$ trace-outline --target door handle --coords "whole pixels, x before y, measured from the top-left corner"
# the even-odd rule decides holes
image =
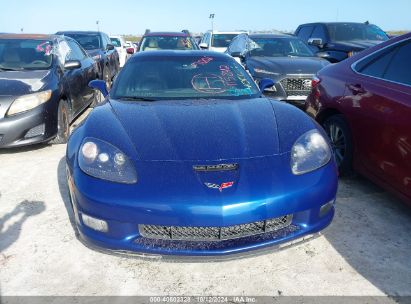
[[[353,95],[364,94],[366,92],[362,85],[360,84],[351,84],[347,86],[349,87],[348,88],[352,91]]]

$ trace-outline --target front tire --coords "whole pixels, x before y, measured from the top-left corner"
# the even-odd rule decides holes
[[[111,87],[111,74],[109,69],[106,65],[106,67],[104,67],[103,74],[103,80],[105,81],[107,89],[108,91]]]
[[[61,100],[59,103],[57,117],[57,136],[50,142],[53,144],[63,144],[67,143],[68,138],[70,134],[69,117],[69,106],[66,100]]]
[[[352,141],[352,137],[350,129],[348,124],[342,115],[338,114],[339,115],[334,115],[328,118],[324,121],[323,126],[330,140],[335,159],[338,166],[339,172],[341,176],[347,176],[352,174],[353,147]]]

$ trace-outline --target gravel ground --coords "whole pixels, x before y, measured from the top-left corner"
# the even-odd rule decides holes
[[[395,198],[362,178],[357,178],[340,181],[336,215],[332,224],[316,239],[284,249],[237,260],[214,262],[175,262],[114,256],[90,250],[78,241],[71,225],[66,207],[68,196],[65,184],[64,162],[65,146],[42,146],[0,152],[0,292],[1,296],[14,295],[252,295],[356,295],[411,295],[411,210]]]

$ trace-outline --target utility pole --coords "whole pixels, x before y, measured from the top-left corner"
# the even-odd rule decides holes
[[[211,19],[211,23],[212,33],[214,32],[214,21],[215,15],[213,12],[211,15],[210,13],[209,19]]]
[[[100,32],[99,25],[99,20],[97,20],[96,23],[97,27],[97,31]]]

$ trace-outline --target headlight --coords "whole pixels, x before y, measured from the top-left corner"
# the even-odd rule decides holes
[[[108,143],[94,138],[86,138],[80,148],[79,153],[79,166],[83,172],[91,176],[101,179],[119,183],[132,184],[137,182],[137,176],[135,168],[129,158],[121,151],[119,149]]]
[[[254,70],[256,73],[260,73],[264,74],[273,75],[279,76],[281,74],[270,71],[262,69],[256,68],[254,68]]]
[[[292,149],[291,154],[291,167],[293,174],[297,175],[301,175],[315,170],[325,165],[330,161],[332,154],[328,143],[324,137],[316,130],[312,130],[302,135],[298,140],[297,140]]]
[[[7,113],[9,116],[13,115],[30,110],[48,101],[51,97],[52,91],[50,90],[49,90],[41,92],[27,95],[24,95],[17,98],[12,104]]]

